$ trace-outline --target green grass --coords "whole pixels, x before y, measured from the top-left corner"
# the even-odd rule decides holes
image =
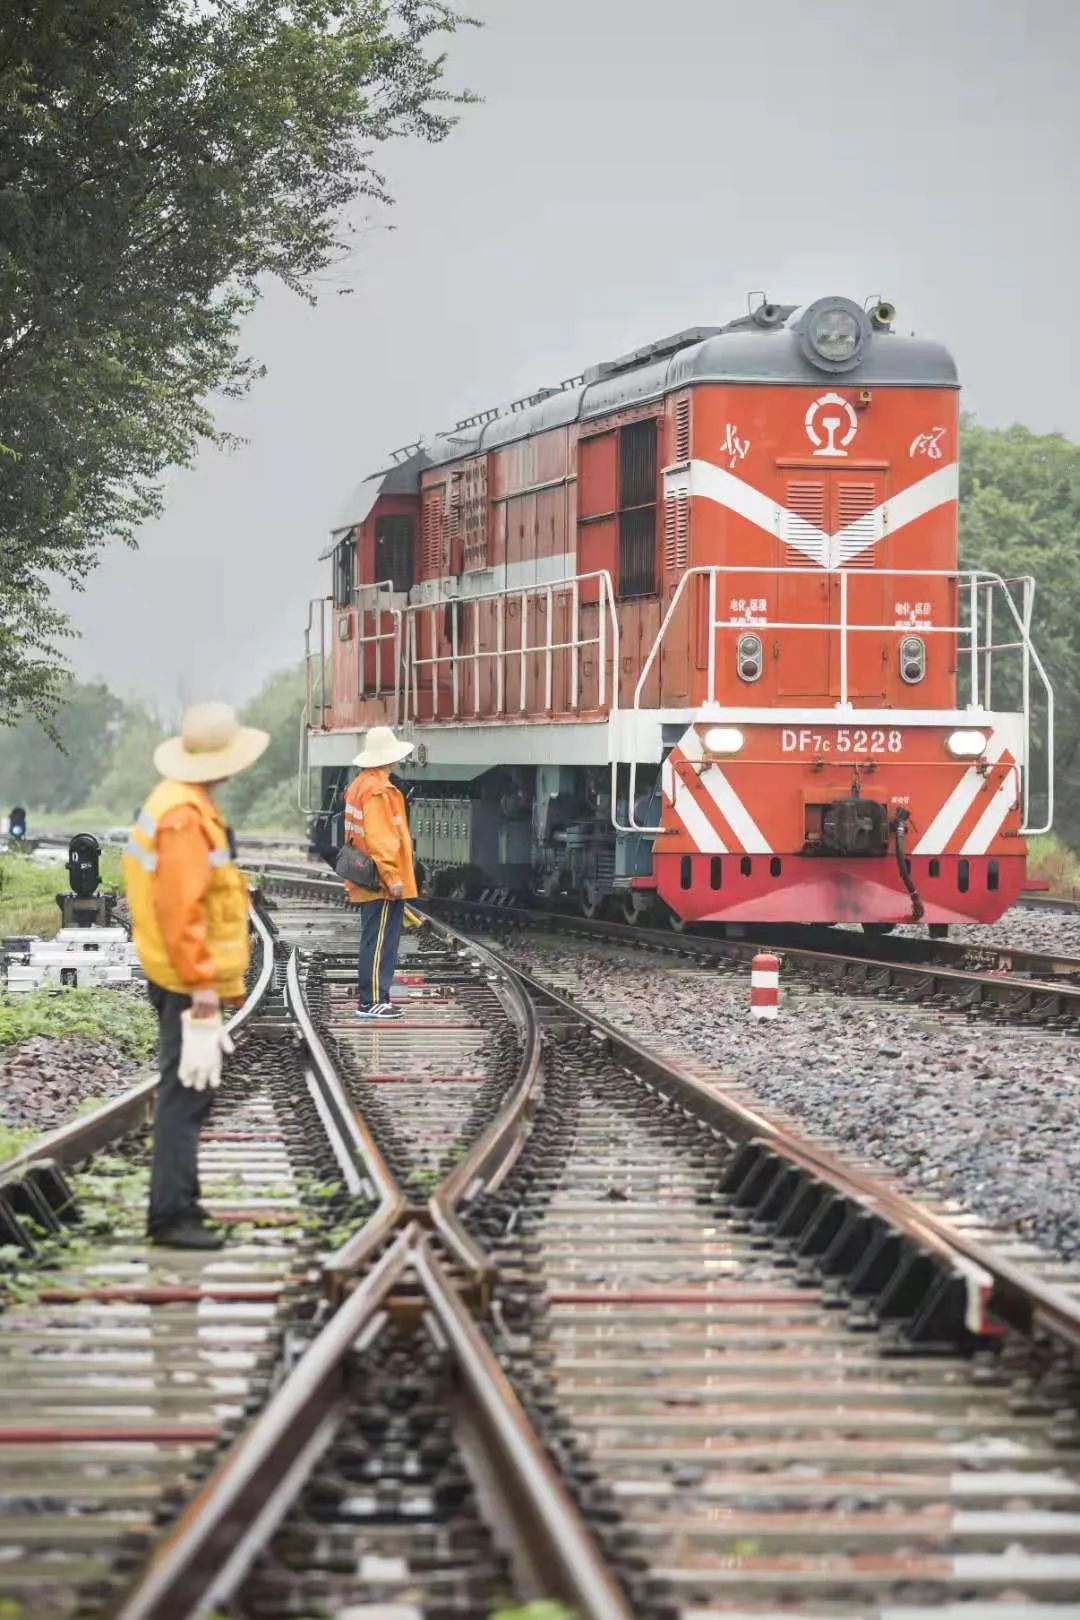
[[[1050,834],[1034,838],[1029,842],[1028,876],[1049,882],[1051,894],[1074,899],[1080,895],[1080,856],[1054,835]]]
[[[489,1620],[576,1620],[576,1613],[558,1601],[548,1600],[540,1600],[521,1605],[501,1605],[490,1613]]]
[[[0,994],[0,1046],[14,1044],[34,1036],[68,1037],[87,1036],[110,1040],[134,1058],[148,1058],[154,1050],[157,1026],[156,1016],[147,1001],[124,995],[103,995],[99,989],[63,988],[33,991],[14,995]]]
[[[0,1123],[0,1166],[13,1157],[32,1141],[38,1133],[36,1129],[31,1127],[13,1127]],[[0,1620],[2,1620],[2,1610],[0,1610]]]
[[[68,889],[65,865],[38,865],[27,855],[0,855],[0,936],[21,935],[36,935],[52,939],[60,925],[60,913],[54,897]],[[105,849],[101,859],[102,891],[123,892],[121,859],[118,850]]]

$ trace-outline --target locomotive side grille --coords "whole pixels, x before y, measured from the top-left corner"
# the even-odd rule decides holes
[[[690,457],[691,423],[691,399],[688,394],[676,399],[674,415],[674,462],[679,463],[688,461]]]
[[[875,543],[881,536],[881,519],[876,513],[879,499],[878,489],[873,481],[838,481],[836,492],[836,523],[837,537],[834,541],[834,564],[844,568],[873,568],[875,564]]]
[[[804,478],[787,479],[781,537],[784,543],[784,562],[789,565],[804,566],[810,561],[826,565],[828,543],[824,533],[826,526],[826,485],[823,478]]]
[[[442,576],[443,570],[443,519],[444,497],[442,488],[425,493],[422,511],[422,567],[424,575],[428,577]]]
[[[400,515],[388,515],[376,519],[375,532],[375,577],[377,581],[390,580],[394,591],[408,591],[414,583],[413,562],[413,518]]]
[[[466,463],[464,470],[464,567],[466,571],[484,569],[487,565],[487,457],[479,457]]]
[[[620,539],[618,596],[624,600],[655,594],[656,589],[656,516],[654,507],[643,507],[621,513],[620,519]]]
[[[665,567],[669,575],[686,569],[688,558],[689,500],[685,490],[666,498],[665,507]]]
[[[656,591],[657,549],[657,418],[647,418],[624,425],[619,431],[619,551],[617,593],[621,600],[653,595]]]
[[[456,472],[452,474],[448,492],[446,522],[446,529],[448,537],[452,539],[456,538],[460,535],[461,521],[461,489],[462,475]]]
[[[620,507],[624,509],[644,506],[655,502],[657,473],[657,426],[655,417],[623,426],[620,433]]]

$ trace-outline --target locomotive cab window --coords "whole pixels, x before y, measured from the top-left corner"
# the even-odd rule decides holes
[[[350,531],[337,545],[334,552],[333,579],[333,594],[335,608],[342,609],[351,606],[354,600],[356,580],[356,529]]]
[[[392,515],[377,518],[375,526],[375,564],[374,577],[377,582],[389,580],[395,592],[408,592],[414,584],[414,521],[410,516]]]
[[[654,595],[656,590],[657,421],[653,418],[625,425],[619,432],[619,526],[618,595],[623,600]]]

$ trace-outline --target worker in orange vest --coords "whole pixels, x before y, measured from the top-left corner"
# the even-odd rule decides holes
[[[401,1018],[401,1010],[390,1002],[390,987],[395,969],[406,902],[417,897],[412,843],[403,793],[390,781],[389,768],[412,754],[413,745],[396,737],[391,727],[377,726],[367,731],[364,748],[353,762],[360,773],[349,786],[345,800],[344,825],[346,843],[370,857],[378,871],[379,887],[367,888],[345,881],[346,894],[361,910],[361,936],[359,950],[357,1020],[378,1023]]]
[[[162,777],[139,812],[122,856],[135,948],[149,983],[149,997],[158,1015],[160,1084],[156,1094],[148,1227],[152,1242],[172,1247],[209,1250],[222,1247],[223,1235],[207,1225],[200,1205],[197,1161],[199,1130],[211,1104],[212,1090],[220,1083],[223,1054],[232,1051],[222,1018],[222,1003],[243,1001],[249,957],[249,895],[246,880],[236,867],[233,837],[211,795],[215,787],[257,761],[270,741],[266,732],[240,725],[231,707],[212,701],[191,707],[184,716],[181,734],[159,745],[153,763]]]

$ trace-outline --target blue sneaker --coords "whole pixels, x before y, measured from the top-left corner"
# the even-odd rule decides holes
[[[404,1017],[402,1009],[387,1002],[381,1002],[369,1007],[358,1007],[354,1015],[357,1021],[368,1023],[379,1022],[398,1021]]]

